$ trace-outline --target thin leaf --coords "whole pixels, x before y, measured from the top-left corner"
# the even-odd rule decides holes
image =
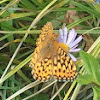
[[[100,87],[94,86],[93,89],[94,95],[93,100],[100,100]]]
[[[91,83],[93,79],[92,75],[86,74],[87,75],[83,75],[79,76],[79,77],[76,81],[82,85],[86,85]]]

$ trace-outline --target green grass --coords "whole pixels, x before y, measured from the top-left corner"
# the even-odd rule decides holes
[[[71,100],[92,100],[94,97],[94,100],[100,100],[100,94],[99,96],[100,86],[99,78],[100,62],[100,19],[99,21],[100,15],[100,8],[99,4],[95,5],[88,0],[88,2],[84,0],[85,1],[79,0],[1,0],[0,3],[0,78],[1,76],[0,83],[0,100],[40,100],[68,100],[69,97],[70,99]],[[79,74],[79,76],[76,81],[70,82],[60,82],[60,83],[54,80],[51,80],[47,82],[44,82],[34,81],[31,74],[31,69],[28,64],[31,59],[31,54],[33,53],[36,46],[36,39],[37,39],[41,29],[47,22],[52,22],[54,28],[54,32],[58,33],[59,27],[60,29],[65,22],[67,24],[66,25],[69,30],[72,28],[77,28],[76,31],[79,35],[81,34],[83,35],[83,39],[79,45],[84,52],[80,52],[82,53],[75,56],[79,58],[76,63]],[[66,13],[69,9],[71,13],[77,12],[77,14],[69,17],[74,20],[70,23],[69,19],[65,19]],[[73,4],[74,8],[69,7]],[[96,64],[93,66],[91,65]],[[86,46],[89,45],[88,47]]]

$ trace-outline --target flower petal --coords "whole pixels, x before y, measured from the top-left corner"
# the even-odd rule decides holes
[[[73,35],[72,41],[69,43],[72,43],[75,39],[77,35],[76,31]]]
[[[69,49],[74,49],[79,46],[77,45],[79,44],[76,45]]]
[[[62,29],[59,29],[59,35],[61,38],[62,40],[63,38],[63,33]]]
[[[82,49],[78,48],[76,49],[70,49],[69,53],[70,52],[78,52]]]
[[[74,37],[74,34],[76,38],[76,33],[74,29],[73,29],[71,30],[70,31],[68,36],[67,45],[71,42],[72,42],[72,41]]]
[[[76,57],[75,57],[71,54],[69,53],[70,58],[71,57],[73,61],[77,61]]]
[[[63,40],[60,36],[59,34],[59,37],[57,39],[58,42],[62,43],[63,41]]]
[[[71,48],[76,45],[82,40],[82,36],[79,36],[74,42],[69,45],[70,49]]]
[[[63,33],[63,37],[64,43],[66,43],[68,31],[66,27],[64,27]]]

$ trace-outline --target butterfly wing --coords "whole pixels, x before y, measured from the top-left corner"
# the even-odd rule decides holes
[[[47,81],[52,75],[52,69],[51,65],[52,67],[51,57],[47,55],[49,55],[48,44],[47,46],[46,41],[48,41],[49,37],[52,35],[53,31],[52,23],[50,22],[49,22],[42,28],[41,35],[40,33],[39,37],[36,42],[37,47],[36,47],[34,52],[32,56],[32,58],[30,62],[30,66],[32,67],[32,74],[34,79],[37,79],[41,81]]]
[[[34,65],[32,69],[32,74],[34,79],[42,81],[46,81],[50,79],[52,75],[52,68],[51,70],[52,66],[51,59],[48,57],[45,58],[45,59],[40,62],[35,63],[32,65]]]
[[[51,22],[47,22],[49,23],[45,23],[47,24],[43,26],[45,27],[42,28],[41,35],[40,33],[38,40],[37,38],[36,44],[37,46],[42,43],[45,39],[47,35],[49,35],[53,33],[53,27]]]
[[[73,61],[68,54],[69,53],[65,51],[62,47],[63,46],[59,46],[57,52],[58,53],[54,56],[53,63],[53,75],[57,80],[61,81],[70,80],[74,80],[76,78],[77,74],[76,67]]]

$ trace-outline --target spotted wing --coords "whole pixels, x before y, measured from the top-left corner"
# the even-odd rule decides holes
[[[51,67],[52,65],[50,57],[46,54],[45,53],[46,50],[47,52],[47,49],[45,50],[44,49],[46,45],[45,44],[47,43],[42,43],[43,41],[46,42],[45,40],[47,40],[44,38],[50,38],[48,36],[53,33],[53,29],[52,24],[51,22],[48,22],[42,29],[41,33],[38,39],[37,40],[36,44],[37,46],[35,49],[34,54],[33,52],[32,58],[29,65],[30,65],[31,68],[32,66],[32,74],[35,80],[36,79],[37,79],[41,81],[45,81],[49,79],[51,77],[52,73],[52,68]]]
[[[54,57],[53,62],[53,75],[57,80],[61,81],[70,80],[70,81],[75,79],[77,75],[76,67],[73,61],[67,53],[60,47],[59,46],[57,53]]]
[[[45,48],[41,45],[40,45],[37,47],[36,48],[32,56],[32,58],[30,62],[30,64],[29,64],[32,69],[32,74],[34,79],[41,81],[45,81],[49,80],[52,75],[52,66],[51,57],[42,52],[41,51],[41,47],[42,49]],[[42,53],[44,54],[41,54]]]
[[[51,78],[52,74],[52,63],[50,58],[48,57],[47,57],[41,61],[39,61],[35,63],[34,62],[34,58],[32,59],[30,65],[31,63],[32,70],[32,74],[34,79],[41,81],[44,81],[42,82],[49,80]],[[36,56],[35,54],[34,56]]]
[[[37,38],[36,44],[37,46],[43,42],[48,34],[49,34],[49,35],[53,33],[53,27],[51,22],[47,22],[49,23],[45,23],[47,24],[43,26],[45,27],[42,28],[41,35],[40,33],[38,40]]]

